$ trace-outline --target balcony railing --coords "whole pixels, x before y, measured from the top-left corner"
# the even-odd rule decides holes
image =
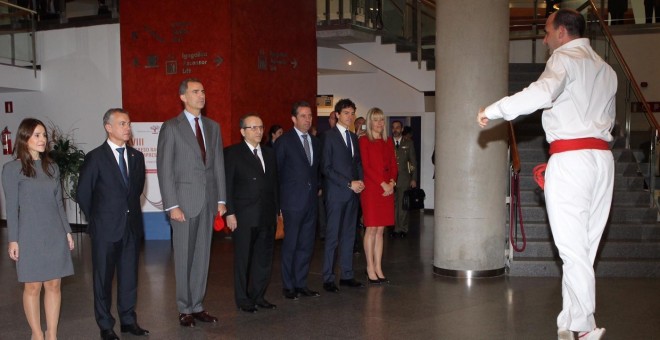
[[[34,70],[36,78],[37,65],[36,50],[36,12],[30,9],[23,7],[4,1],[0,1],[0,64],[3,64],[22,67],[30,67]]]

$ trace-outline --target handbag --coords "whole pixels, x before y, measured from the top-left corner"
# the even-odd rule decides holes
[[[412,188],[405,191],[403,197],[403,209],[408,211],[424,209],[425,193],[423,189],[419,188]]]
[[[277,223],[275,235],[275,239],[278,240],[283,239],[285,234],[284,231],[284,225],[282,213],[277,216]]]

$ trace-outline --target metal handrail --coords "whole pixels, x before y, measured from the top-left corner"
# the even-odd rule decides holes
[[[33,10],[4,1],[0,1],[0,6],[5,6],[16,9],[25,13],[30,16],[30,20],[31,24],[29,32],[30,32],[31,46],[32,50],[31,55],[32,68],[36,79],[37,75],[37,68],[36,45],[36,18],[37,12]],[[14,33],[25,32],[25,30],[18,30],[4,33],[10,35],[11,46],[10,47],[11,51],[11,55],[12,65],[15,65],[15,44]]]

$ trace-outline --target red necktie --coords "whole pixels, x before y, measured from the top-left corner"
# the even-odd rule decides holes
[[[202,157],[204,164],[206,161],[206,154],[204,142],[200,125],[199,124],[199,118],[197,117],[196,116],[195,121],[196,138],[200,148]]]

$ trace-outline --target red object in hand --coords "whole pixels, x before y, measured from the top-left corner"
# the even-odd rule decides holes
[[[213,227],[215,231],[219,232],[223,230],[229,231],[227,230],[229,230],[226,226],[226,224],[223,218],[220,214],[216,214]]]

